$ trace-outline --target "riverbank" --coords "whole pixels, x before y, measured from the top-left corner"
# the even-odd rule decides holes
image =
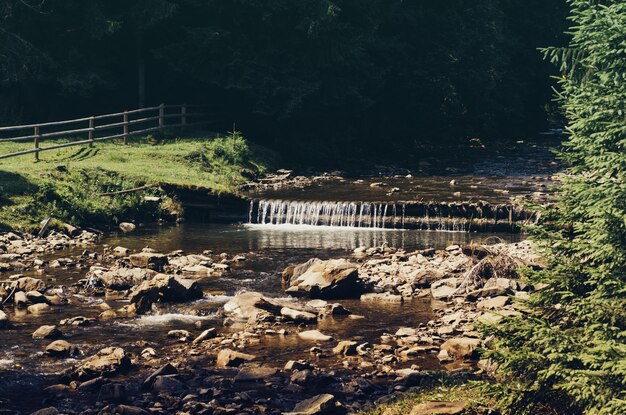
[[[94,147],[60,149],[42,154],[39,163],[25,156],[0,161],[0,229],[34,231],[39,229],[41,220],[50,217],[79,226],[110,226],[116,222],[139,220],[155,221],[159,219],[174,220],[182,215],[181,208],[174,195],[163,190],[163,186],[204,188],[207,193],[235,193],[241,184],[265,174],[275,155],[268,150],[250,145],[238,133],[224,137],[179,138],[157,139],[150,137],[134,140],[126,147],[116,143],[99,143]],[[28,143],[0,143],[1,154],[20,150]]]
[[[371,405],[391,403],[417,393],[446,384],[456,391],[470,380],[489,381],[489,366],[477,360],[477,349],[483,342],[475,324],[525,312],[516,299],[522,299],[534,288],[516,280],[519,266],[543,266],[528,242],[492,245],[443,245],[446,249],[422,249],[409,251],[388,247],[361,247],[351,252],[326,252],[310,250],[294,258],[295,251],[279,258],[280,251],[179,251],[173,243],[169,251],[103,245],[89,238],[79,251],[35,248],[42,243],[8,234],[2,236],[5,255],[15,266],[3,273],[6,321],[0,335],[4,340],[2,364],[5,406],[26,412],[47,406],[69,414],[145,413],[179,413],[202,414],[310,413],[327,414],[373,410]],[[44,240],[77,239],[54,234]],[[43,397],[25,404],[24,395]],[[309,413],[304,408],[319,405],[323,408]],[[39,372],[39,381],[27,380]],[[427,395],[433,401],[441,391]],[[476,408],[475,402],[463,407]]]

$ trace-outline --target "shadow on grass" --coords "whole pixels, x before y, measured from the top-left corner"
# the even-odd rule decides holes
[[[0,171],[0,206],[12,203],[9,198],[13,196],[20,196],[32,193],[38,188],[34,184],[19,174],[4,171]]]

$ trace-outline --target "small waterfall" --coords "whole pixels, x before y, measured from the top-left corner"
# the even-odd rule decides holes
[[[491,205],[483,203],[409,202],[370,202],[324,201],[270,200],[263,199],[250,201],[247,223],[266,225],[298,225],[377,229],[410,229],[451,232],[490,231],[515,231],[518,223],[526,221],[532,215],[522,210],[516,210],[514,206],[504,205]]]
[[[311,201],[267,200],[251,201],[248,216],[248,223],[275,225],[283,224],[298,225],[345,227],[382,229],[399,228],[404,224],[404,217],[401,221],[397,216],[399,209],[395,203],[373,202]],[[404,212],[404,205],[401,210]]]

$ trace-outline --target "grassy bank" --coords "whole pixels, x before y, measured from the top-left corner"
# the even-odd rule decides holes
[[[152,137],[134,139],[127,147],[116,143],[98,143],[93,147],[72,147],[41,153],[40,162],[35,162],[32,155],[0,160],[0,229],[34,230],[42,219],[49,217],[79,225],[94,225],[121,221],[155,219],[169,211],[178,209],[174,199],[159,190],[158,184],[205,187],[215,193],[234,193],[247,177],[264,173],[273,156],[267,150],[250,146],[241,135],[235,133],[224,137],[179,138],[156,139]],[[31,148],[33,143],[0,143],[0,155]],[[143,191],[119,194],[110,194],[144,186],[149,188]],[[43,143],[42,147],[65,141],[57,140]],[[144,196],[158,196],[159,200],[148,198]]]

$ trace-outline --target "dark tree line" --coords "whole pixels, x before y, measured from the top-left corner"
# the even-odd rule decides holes
[[[218,130],[230,129],[233,122],[252,139],[286,148],[313,142],[327,144],[329,149],[375,148],[381,143],[407,145],[458,141],[473,137],[496,140],[511,139],[545,130],[551,95],[551,66],[543,61],[537,47],[564,44],[566,1],[521,0],[429,1],[384,0],[133,0],[4,0],[0,6],[0,118],[4,123],[64,118],[167,102],[183,102],[209,104]]]

